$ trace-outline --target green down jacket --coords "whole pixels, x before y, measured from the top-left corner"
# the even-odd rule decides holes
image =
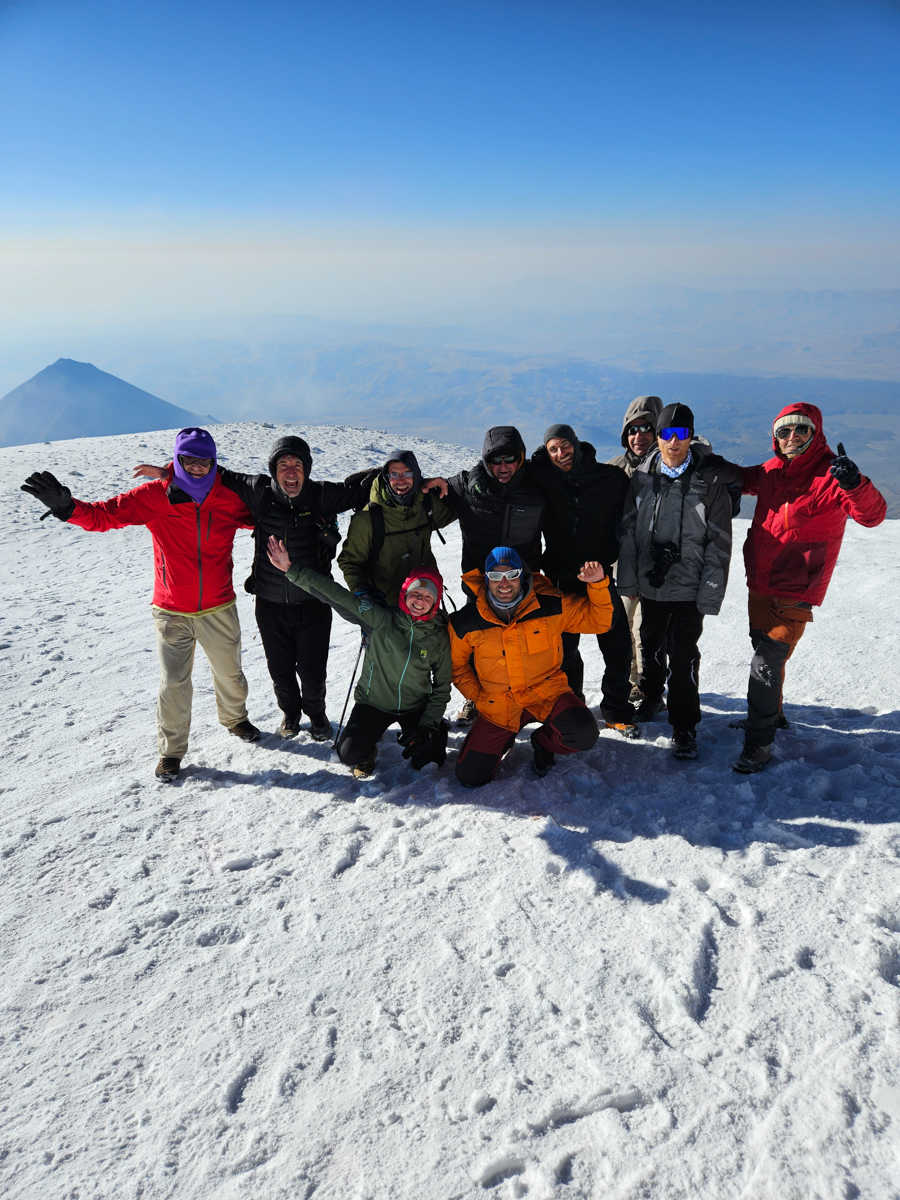
[[[384,712],[401,713],[425,705],[420,726],[431,728],[439,724],[450,697],[451,675],[451,657],[446,615],[440,611],[429,621],[415,621],[398,607],[385,607],[366,597],[358,597],[330,578],[310,568],[291,566],[286,575],[290,582],[333,607],[344,618],[361,626],[368,634],[361,676],[354,693],[355,700]]]
[[[444,527],[456,519],[454,510],[434,493],[431,500],[432,512],[430,522],[426,514],[426,498],[418,494],[408,507],[392,502],[387,484],[380,474],[372,483],[369,504],[352,517],[338,560],[338,564],[350,589],[354,592],[363,589],[378,591],[391,606],[397,603],[400,586],[410,573],[422,567],[438,568],[430,544],[432,530]],[[373,527],[370,509],[378,505],[383,515],[384,540],[376,559],[372,562],[373,542]]]

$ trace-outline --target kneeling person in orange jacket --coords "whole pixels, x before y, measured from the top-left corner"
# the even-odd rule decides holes
[[[601,563],[585,562],[577,577],[588,585],[586,597],[560,594],[541,573],[529,574],[515,549],[499,545],[487,557],[484,571],[471,570],[462,577],[477,601],[458,610],[449,620],[454,685],[475,704],[478,716],[463,745],[456,764],[456,777],[466,786],[480,786],[490,781],[520,728],[531,722],[543,723],[531,736],[536,773],[545,775],[557,754],[570,754],[590,748],[598,737],[598,724],[582,700],[571,689],[562,668],[562,632],[603,634],[610,629],[613,614],[608,581]]]

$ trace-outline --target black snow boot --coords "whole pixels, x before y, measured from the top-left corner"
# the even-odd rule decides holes
[[[540,777],[544,777],[555,763],[555,754],[541,745],[537,739],[539,730],[531,734],[531,743],[533,748],[534,758],[534,769],[536,774]]]

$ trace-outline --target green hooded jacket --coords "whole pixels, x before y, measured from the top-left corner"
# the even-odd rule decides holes
[[[439,724],[450,697],[452,667],[446,615],[440,611],[430,620],[417,621],[397,607],[388,607],[375,603],[368,597],[358,597],[330,578],[310,568],[291,566],[287,573],[288,580],[331,606],[344,618],[361,626],[368,635],[361,676],[354,692],[355,700],[384,712],[402,713],[426,704],[419,725],[430,729]]]
[[[394,504],[384,477],[380,473],[372,483],[369,503],[352,517],[338,560],[338,564],[351,591],[368,590],[380,593],[388,605],[396,605],[402,581],[417,568],[428,567],[436,570],[437,564],[430,545],[432,530],[445,527],[457,518],[454,510],[436,495],[431,496],[432,512],[430,524],[426,514],[426,497],[419,492],[409,506]],[[382,511],[384,522],[384,541],[375,561],[371,561],[373,548],[373,521],[370,510],[377,505]]]

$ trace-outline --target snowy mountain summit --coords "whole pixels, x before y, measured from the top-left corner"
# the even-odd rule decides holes
[[[50,470],[81,499],[103,499],[130,487],[135,462],[166,461],[172,430],[3,449],[1,650],[5,701],[0,895],[5,1099],[0,1184],[10,1200],[140,1197],[144,1200],[475,1200],[826,1200],[897,1197],[900,1114],[900,631],[885,600],[900,591],[900,523],[848,528],[830,591],[787,669],[784,731],[773,763],[757,777],[733,774],[750,654],[740,548],[748,522],[736,521],[732,572],[721,616],[707,620],[702,639],[700,758],[674,762],[665,723],[647,724],[636,742],[605,729],[594,748],[535,777],[525,729],[494,783],[473,793],[457,785],[451,768],[465,731],[452,728],[448,763],[413,773],[389,731],[374,776],[361,783],[305,731],[284,742],[249,598],[238,586],[250,718],[264,730],[260,743],[243,744],[218,725],[207,664],[197,655],[190,752],[177,786],[154,782],[156,659],[151,613],[152,551],[145,528],[93,535],[48,518],[18,486],[32,470]],[[313,449],[313,478],[339,479],[408,444],[427,474],[446,474],[477,461],[473,450],[368,429],[217,425],[220,457],[235,469],[262,471],[275,438],[302,432]],[[335,618],[329,660],[328,716],[337,723],[359,648],[359,630]],[[587,703],[598,712],[602,663],[593,638],[582,638]],[[458,534],[435,547],[451,598],[460,604]],[[237,535],[236,583],[252,561],[250,534]]]
[[[92,365],[65,358],[61,358],[0,399],[0,446],[135,432],[210,423],[214,418],[200,416],[167,402]]]

